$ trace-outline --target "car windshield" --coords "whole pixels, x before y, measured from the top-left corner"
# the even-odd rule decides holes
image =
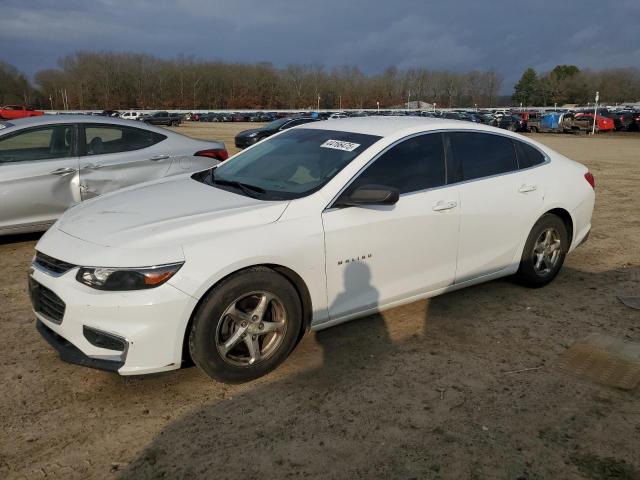
[[[320,189],[344,167],[381,137],[356,133],[318,129],[293,129],[267,139],[211,170],[194,175],[193,179],[224,189],[230,189],[237,193],[265,200],[293,199],[306,196]]]

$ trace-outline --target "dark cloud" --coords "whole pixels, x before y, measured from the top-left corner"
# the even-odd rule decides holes
[[[279,66],[295,63],[314,63],[331,67],[345,64],[358,65],[365,73],[376,73],[391,65],[400,67],[421,66],[437,69],[463,70],[494,68],[505,76],[505,88],[509,89],[525,68],[531,66],[543,72],[557,64],[570,63],[585,68],[602,68],[640,65],[640,43],[637,36],[640,4],[637,0],[595,1],[588,0],[576,1],[538,0],[531,2],[492,0],[427,1],[411,0],[368,1],[364,0],[237,0],[233,1],[203,0],[44,0],[33,2],[2,0],[0,20],[0,57],[30,75],[43,68],[53,67],[61,56],[79,50],[108,50],[143,52],[162,57],[191,56],[200,59],[218,59],[243,62],[269,61]]]

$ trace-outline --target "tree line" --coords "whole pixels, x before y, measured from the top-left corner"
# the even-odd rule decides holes
[[[142,54],[103,52],[78,52],[60,59],[58,68],[38,71],[34,76],[35,86],[0,80],[0,99],[5,103],[27,101],[41,108],[63,109],[66,103],[69,109],[125,109],[129,108],[204,109],[307,109],[320,107],[328,109],[367,108],[401,106],[410,101],[424,101],[442,107],[477,105],[481,107],[499,105],[502,76],[493,70],[460,73],[419,68],[399,69],[392,67],[377,75],[366,75],[356,67],[342,66],[329,70],[317,65],[290,65],[280,69],[269,63],[246,64],[217,61],[200,61],[184,57],[168,60]],[[24,77],[11,66],[2,63],[0,69],[13,78]]]
[[[77,52],[59,59],[58,68],[40,70],[35,75],[33,84],[13,66],[0,61],[0,104],[25,103],[41,108],[59,110],[66,109],[96,110],[107,109],[265,109],[346,109],[383,108],[402,106],[411,101],[422,101],[442,107],[492,107],[509,105],[511,101],[528,106],[548,106],[592,101],[594,91],[599,90],[603,101],[618,102],[640,99],[640,70],[636,68],[614,69],[597,71],[581,70],[574,66],[560,65],[541,75],[531,68],[526,70],[516,85],[512,98],[500,95],[504,78],[494,70],[475,70],[463,73],[422,68],[399,69],[392,66],[379,74],[366,75],[354,65],[327,69],[318,65],[291,65],[279,68],[269,63],[235,63],[219,61],[202,61],[186,57],[163,59],[144,54],[105,52]]]
[[[514,87],[513,102],[529,106],[560,106],[566,104],[574,104],[585,105],[589,103],[594,103],[595,92],[600,92],[600,101],[609,104],[640,101],[640,68],[619,68],[596,71],[590,70],[580,70],[576,65],[558,65],[550,71],[540,75],[532,68],[528,68]]]

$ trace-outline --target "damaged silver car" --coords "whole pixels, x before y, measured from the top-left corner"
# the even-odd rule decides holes
[[[222,142],[196,140],[168,130],[131,121],[110,118],[75,115],[45,115],[7,122],[0,120],[0,235],[46,230],[66,209],[84,200],[125,187],[169,176],[199,171],[209,168],[229,157]]]

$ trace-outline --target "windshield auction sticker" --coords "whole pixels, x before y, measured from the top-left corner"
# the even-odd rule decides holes
[[[343,141],[330,139],[324,142],[320,147],[351,152],[358,148],[361,145],[359,144]]]

